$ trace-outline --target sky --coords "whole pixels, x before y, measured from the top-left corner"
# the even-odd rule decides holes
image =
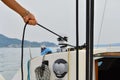
[[[53,31],[58,34],[62,36],[67,36],[68,38],[68,43],[72,45],[76,45],[76,4],[75,0],[17,0],[19,3],[32,13],[34,14],[39,24],[40,24]],[[94,35],[94,44],[104,44],[119,43],[120,41],[120,36],[119,38],[120,30],[120,8],[120,0],[100,0],[95,0],[95,8]],[[22,19],[17,13],[13,11],[2,3],[1,1],[0,3],[0,34],[3,34],[8,37],[12,38],[16,38],[21,39],[24,25],[24,23]],[[57,44],[57,36],[49,32],[38,26],[32,26],[28,25],[26,30],[25,39],[31,41],[35,41],[39,42],[46,41],[53,42]],[[85,0],[79,0],[79,43],[80,45],[85,43],[86,41],[86,17],[86,12],[85,7],[86,5]],[[106,1],[106,9],[105,6],[105,1]],[[104,8],[105,8],[105,12],[104,12]],[[104,14],[104,18],[103,16],[103,12]],[[103,21],[103,25],[102,22],[102,20]],[[102,27],[101,26],[102,23]]]

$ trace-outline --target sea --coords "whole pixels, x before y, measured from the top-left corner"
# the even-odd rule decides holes
[[[21,48],[0,48],[0,73],[5,79],[6,80],[12,80],[12,79],[19,69],[20,69],[21,65]],[[27,67],[27,63],[30,58],[30,53],[32,56],[33,57],[40,56],[40,53],[41,49],[39,48],[24,48],[24,67]],[[56,52],[57,47],[56,49],[56,47],[51,47],[52,51],[55,52]]]

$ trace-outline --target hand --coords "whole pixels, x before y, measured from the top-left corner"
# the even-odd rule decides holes
[[[29,22],[27,23],[30,25],[36,25],[37,23],[36,19],[35,19],[34,15],[29,12],[28,12],[23,16],[22,17],[25,23]]]

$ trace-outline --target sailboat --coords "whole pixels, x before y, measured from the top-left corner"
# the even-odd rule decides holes
[[[76,36],[76,46],[75,50],[72,51],[68,49],[67,51],[61,52],[56,52],[56,53],[43,56],[39,56],[31,59],[28,61],[28,69],[26,72],[22,67],[21,69],[23,70],[18,71],[18,73],[14,76],[12,80],[76,80],[98,80],[99,74],[97,73],[99,73],[98,69],[99,67],[98,63],[100,59],[107,57],[115,57],[115,58],[120,56],[120,51],[110,51],[107,49],[99,48],[101,49],[94,49],[93,46],[93,41],[94,17],[94,0],[86,0],[86,20],[86,44],[85,49],[80,50],[79,51],[78,29],[79,31],[78,26],[79,26],[78,21],[78,2],[79,4],[78,0],[76,0]],[[22,76],[21,74],[22,71]]]

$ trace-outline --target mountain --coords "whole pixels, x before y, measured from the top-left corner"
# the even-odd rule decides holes
[[[120,43],[113,43],[109,44],[103,44],[95,45],[95,47],[120,47]]]
[[[21,47],[21,40],[15,38],[11,38],[7,37],[2,34],[0,34],[0,47],[18,47],[16,48]],[[31,44],[31,47],[41,47],[39,46],[44,45],[48,47],[53,47],[58,46],[54,43],[46,41],[44,42],[31,42],[27,40],[25,40],[24,43],[24,47],[29,47]]]

